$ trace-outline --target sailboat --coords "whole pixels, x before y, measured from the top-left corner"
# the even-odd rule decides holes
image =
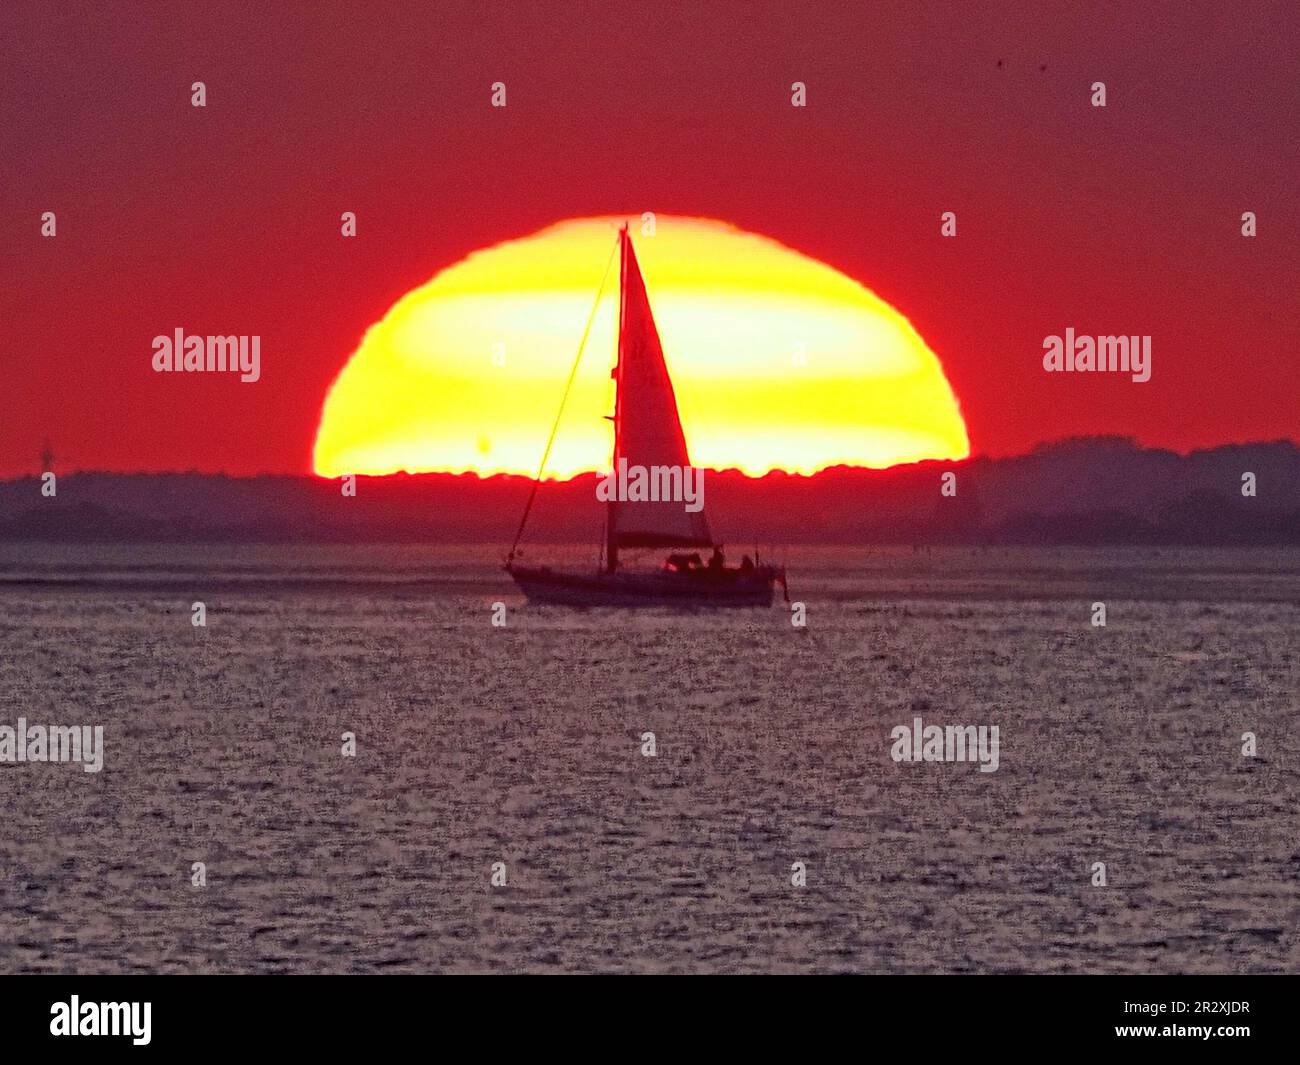
[[[665,606],[738,607],[771,606],[777,581],[785,588],[785,570],[747,557],[741,566],[726,566],[720,545],[713,539],[703,505],[693,512],[672,499],[608,499],[602,558],[593,569],[566,569],[520,563],[518,547],[556,434],[553,429],[505,567],[529,601],[574,606]],[[617,358],[611,374],[615,381],[612,470],[635,467],[687,470],[691,466],[671,379],[633,245],[625,223],[618,235],[620,294]],[[625,557],[640,549],[672,549],[658,568],[625,564]],[[604,287],[602,279],[569,379],[572,384]],[[701,558],[701,550],[713,551],[707,563]]]

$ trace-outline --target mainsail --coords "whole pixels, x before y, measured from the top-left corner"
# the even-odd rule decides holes
[[[621,233],[621,290],[618,361],[613,373],[617,383],[613,467],[616,473],[623,459],[629,468],[639,466],[653,472],[655,467],[675,468],[682,478],[690,462],[672,385],[641,272],[625,225]],[[608,518],[607,564],[611,570],[616,566],[618,547],[709,546],[712,542],[704,511],[688,512],[682,500],[611,501]]]

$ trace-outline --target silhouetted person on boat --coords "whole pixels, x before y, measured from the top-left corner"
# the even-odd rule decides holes
[[[740,568],[741,573],[747,575],[753,572],[754,568],[754,563],[750,556],[744,555]]]
[[[724,568],[725,564],[724,556],[720,545],[715,545],[711,556],[706,567],[712,575],[720,575]]]

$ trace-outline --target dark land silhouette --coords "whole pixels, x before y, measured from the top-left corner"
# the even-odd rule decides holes
[[[1140,447],[1125,437],[1087,437],[1042,445],[1026,456],[921,463],[884,470],[836,467],[811,476],[776,473],[753,479],[733,470],[707,473],[705,501],[716,536],[731,544],[1081,544],[1300,545],[1300,448],[1288,441],[1223,446],[1184,455]],[[342,496],[340,482],[308,476],[235,477],[198,473],[82,473],[59,475],[56,497],[43,499],[36,475],[0,483],[0,540],[91,542],[381,542],[510,543],[531,483],[527,477],[433,474],[357,477],[355,498]],[[596,542],[604,511],[595,494],[596,474],[542,484],[524,542]],[[956,495],[940,494],[945,472],[956,474]],[[1245,473],[1255,474],[1256,495],[1241,492]]]

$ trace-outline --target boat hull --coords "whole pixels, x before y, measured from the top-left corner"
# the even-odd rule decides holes
[[[749,572],[729,570],[720,575],[705,573],[682,574],[663,571],[607,573],[512,565],[507,570],[530,602],[582,607],[615,606],[619,607],[668,606],[691,607],[766,607],[771,605],[778,571],[772,567],[760,566]]]

